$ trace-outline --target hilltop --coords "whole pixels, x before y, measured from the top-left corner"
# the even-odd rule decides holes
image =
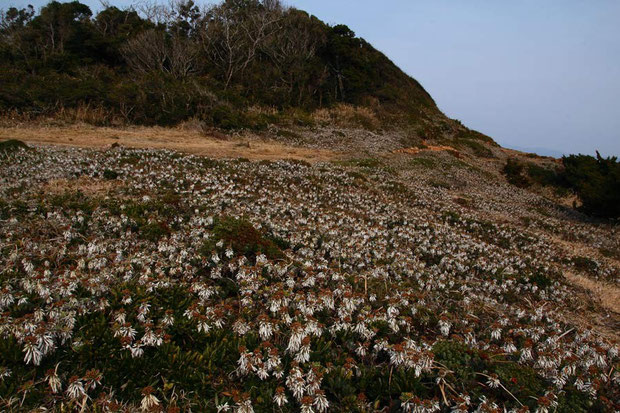
[[[173,126],[192,121],[207,130],[269,132],[275,128],[286,136],[288,128],[315,128],[338,125],[354,128],[376,135],[374,144],[385,148],[410,147],[429,140],[451,140],[453,144],[481,150],[480,142],[493,143],[492,139],[469,129],[445,116],[419,82],[404,73],[383,54],[344,25],[330,26],[303,11],[282,6],[278,1],[231,0],[201,9],[191,1],[174,3],[171,7],[156,6],[122,10],[110,5],[94,15],[87,6],[76,1],[67,3],[51,2],[40,10],[10,8],[3,13],[0,30],[0,108],[5,122],[32,122],[49,118],[84,122],[98,126],[148,125]],[[353,137],[357,144],[366,145],[369,133]],[[320,134],[313,134],[314,143],[325,137]]]

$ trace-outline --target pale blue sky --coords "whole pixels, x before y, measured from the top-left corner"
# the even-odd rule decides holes
[[[597,148],[604,156],[620,154],[620,0],[383,0],[287,0],[288,4],[310,12],[328,23],[344,23],[384,53],[425,87],[448,116],[459,119],[468,126],[491,136],[504,146],[527,148],[545,148],[567,153],[593,153]],[[122,6],[132,2],[120,0],[109,2]],[[82,1],[97,9],[99,1]],[[38,0],[29,2],[38,7],[47,2]],[[25,5],[29,1],[10,1],[14,5]]]

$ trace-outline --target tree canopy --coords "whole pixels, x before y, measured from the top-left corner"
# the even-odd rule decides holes
[[[433,100],[419,83],[401,71],[386,57],[344,25],[330,26],[305,12],[284,6],[277,0],[229,0],[207,7],[199,7],[191,0],[181,0],[168,7],[151,4],[137,9],[108,6],[94,15],[88,6],[77,1],[63,3],[52,0],[37,13],[32,6],[21,9],[9,8],[0,15],[0,111],[12,110],[27,113],[50,113],[57,109],[85,105],[101,107],[131,123],[172,124],[191,117],[211,119],[214,110],[234,111],[252,106],[265,106],[279,109],[294,108],[309,110],[341,103],[370,106],[381,109],[385,115],[403,114],[417,121],[439,112]]]

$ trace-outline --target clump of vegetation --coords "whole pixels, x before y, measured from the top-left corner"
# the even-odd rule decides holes
[[[31,6],[20,9],[12,7],[0,14],[0,112],[9,112],[26,117],[33,114],[54,115],[69,122],[82,121],[98,125],[125,123],[171,125],[197,118],[208,126],[224,129],[244,129],[265,130],[270,123],[313,124],[313,114],[334,122],[374,129],[397,120],[416,124],[440,113],[433,100],[420,84],[398,68],[384,55],[344,25],[328,25],[308,13],[282,5],[279,1],[229,1],[200,8],[193,0],[185,0],[148,10],[122,9],[108,5],[96,14],[86,5],[77,1],[63,3],[52,1],[37,11]],[[259,107],[273,110],[250,110]]]
[[[460,130],[457,135],[457,139],[468,140],[474,140],[484,142],[491,145],[495,146],[499,146],[492,138],[486,135],[474,130],[464,127]],[[456,120],[456,123],[463,126],[460,121]]]
[[[441,189],[451,189],[452,185],[448,182],[444,180],[436,179],[431,179],[428,183],[431,187]]]
[[[380,168],[383,164],[379,159],[375,158],[360,158],[358,159],[352,159],[340,162],[338,162],[342,164],[348,166],[354,166],[362,168],[373,169]]]
[[[598,268],[598,264],[593,260],[587,257],[578,256],[572,258],[572,262],[575,268],[581,271],[585,272],[596,275]]]
[[[538,231],[530,233],[503,220],[484,221],[474,208],[461,208],[454,213],[444,194],[421,183],[411,186],[373,170],[377,161],[359,160],[349,168],[326,163],[317,168],[294,161],[250,162],[243,160],[213,160],[163,151],[120,148],[115,151],[49,147],[44,151],[25,151],[15,165],[0,165],[0,251],[0,411],[110,411],[313,411],[317,413],[353,411],[516,411],[524,405],[534,412],[556,407],[558,411],[615,411],[619,386],[613,367],[619,363],[617,344],[598,335],[599,325],[587,329],[562,316],[577,303],[572,285],[560,281],[561,270],[570,270],[573,262],[556,260],[561,249]],[[551,216],[535,221],[542,231],[568,232],[590,244],[615,248],[615,230],[606,225],[577,224]],[[99,198],[95,187],[85,193],[49,184],[67,181],[67,171],[79,171],[81,177],[100,178],[104,167],[123,176],[123,186]],[[476,198],[476,207],[524,217],[536,194],[527,194],[521,203],[505,200],[505,188],[485,187],[485,196]],[[609,260],[600,260],[597,277],[618,278]],[[365,185],[350,185],[366,176]]]
[[[11,139],[0,142],[0,155],[10,153],[19,150],[25,150],[30,148],[24,142],[15,139]]]
[[[597,151],[597,157],[582,155],[573,155],[561,158],[564,168],[562,177],[568,186],[575,192],[582,202],[581,211],[596,216],[610,218],[620,218],[620,163],[616,157],[603,158]]]
[[[105,169],[102,174],[102,177],[107,180],[114,180],[118,178],[119,174],[118,172],[109,169]]]
[[[542,186],[553,186],[559,189],[565,187],[561,172],[556,168],[548,166],[543,166],[530,162],[524,163],[515,158],[509,158],[502,171],[506,175],[507,179],[511,184],[522,187],[530,186],[535,184]]]
[[[430,158],[417,157],[415,158],[414,158],[409,161],[409,165],[413,166],[414,167],[421,166],[425,168],[431,169],[436,167],[436,162],[435,160]]]
[[[458,146],[470,149],[476,156],[486,158],[495,158],[495,156],[491,150],[484,144],[480,142],[475,140],[465,139],[458,139],[456,142]]]
[[[527,174],[531,181],[542,186],[556,186],[561,184],[560,177],[557,170],[552,168],[546,167],[541,166],[533,163],[527,163]]]
[[[382,125],[376,114],[372,109],[364,107],[355,107],[351,105],[343,104],[339,104],[334,107],[329,109],[320,109],[313,114],[313,120],[319,124],[326,126],[327,125],[337,125],[345,127],[360,127],[369,130],[376,130]]]
[[[139,230],[139,234],[140,238],[156,243],[162,238],[169,235],[171,231],[167,224],[163,222],[157,221],[151,221],[140,225]]]
[[[211,232],[213,237],[203,245],[202,250],[205,255],[209,256],[214,250],[223,250],[229,247],[234,251],[249,258],[253,258],[259,254],[263,254],[270,259],[280,259],[285,256],[276,242],[260,232],[248,220],[229,217],[225,217],[217,220]]]
[[[616,157],[603,158],[597,151],[597,158],[587,155],[573,155],[562,157],[562,168],[554,168],[545,167],[532,163],[525,164],[514,158],[509,158],[503,170],[509,183],[521,187],[527,187],[533,184],[554,187],[559,195],[564,195],[569,191],[574,192],[579,198],[582,204],[578,209],[587,214],[605,218],[620,218],[620,163]]]
[[[522,188],[529,186],[529,182],[527,178],[524,174],[525,167],[520,161],[514,158],[508,158],[507,162],[502,171],[506,177],[509,183]]]

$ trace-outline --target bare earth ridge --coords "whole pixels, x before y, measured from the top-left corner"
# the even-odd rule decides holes
[[[338,154],[329,150],[304,148],[285,145],[274,141],[259,139],[253,135],[251,143],[243,136],[220,139],[195,130],[187,130],[179,128],[145,127],[112,128],[83,125],[67,126],[38,126],[0,127],[0,140],[11,139],[18,139],[31,144],[47,144],[81,147],[105,148],[115,144],[131,148],[143,148],[166,149],[218,158],[236,158],[243,157],[252,160],[265,160],[288,159],[303,160],[311,162],[327,161],[339,158]]]

